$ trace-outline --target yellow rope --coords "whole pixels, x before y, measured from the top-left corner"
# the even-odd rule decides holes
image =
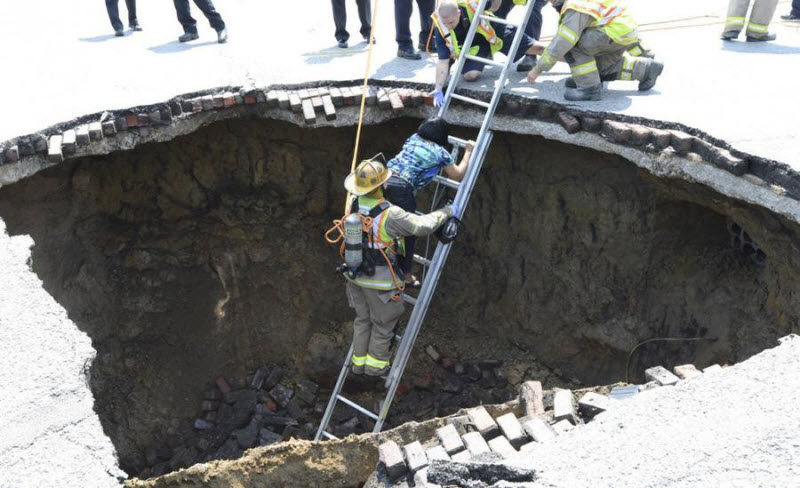
[[[365,104],[368,87],[368,81],[370,72],[372,55],[374,44],[374,31],[376,27],[376,22],[379,0],[375,0],[372,14],[370,34],[367,60],[362,89],[362,94],[356,135],[350,172],[352,173],[355,170],[358,157],[360,138],[365,108]],[[345,209],[344,216],[350,215],[351,200],[350,193],[346,195]]]

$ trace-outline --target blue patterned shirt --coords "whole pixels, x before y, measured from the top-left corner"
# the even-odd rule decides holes
[[[453,165],[453,161],[450,153],[443,147],[421,138],[418,134],[414,134],[406,140],[401,151],[386,164],[395,174],[410,183],[416,191],[428,184],[439,171],[441,167]]]

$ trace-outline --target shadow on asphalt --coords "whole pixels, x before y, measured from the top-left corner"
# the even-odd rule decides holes
[[[304,63],[313,65],[320,64],[325,64],[338,57],[348,57],[364,53],[369,49],[366,40],[347,48],[340,48],[336,45],[318,50],[301,54],[305,58]]]
[[[398,79],[410,79],[416,77],[418,72],[429,66],[429,62],[424,56],[422,60],[409,60],[395,57],[380,66],[372,76],[379,79],[394,77]],[[435,81],[432,76],[429,82],[432,83]]]
[[[148,50],[158,54],[168,54],[187,51],[196,48],[205,46],[218,44],[217,40],[211,40],[204,42],[193,42],[181,43],[176,40],[159,45],[147,48]]]
[[[774,42],[757,42],[757,43],[741,41],[722,41],[722,50],[740,53],[759,54],[800,54],[800,48],[793,46],[787,46]]]
[[[115,33],[100,35],[92,37],[81,38],[77,39],[82,42],[96,43],[103,42],[116,38]],[[130,35],[130,31],[126,31],[125,36]]]

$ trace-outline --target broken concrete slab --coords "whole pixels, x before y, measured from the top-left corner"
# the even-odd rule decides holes
[[[647,379],[658,382],[659,385],[663,386],[667,386],[676,384],[679,380],[679,378],[661,366],[656,366],[645,370],[645,375]]]

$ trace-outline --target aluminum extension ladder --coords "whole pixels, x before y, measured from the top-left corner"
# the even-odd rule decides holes
[[[489,127],[506,82],[508,70],[514,64],[513,55],[518,49],[535,1],[527,1],[523,22],[519,25],[509,21],[484,14],[485,7],[490,0],[481,0],[469,29],[454,71],[451,75],[443,106],[439,108],[438,116],[444,117],[453,99],[472,104],[486,110],[474,147],[467,172],[460,183],[439,175],[435,177],[436,191],[433,201],[434,206],[443,187],[457,190],[454,200],[462,216],[468,203],[493,135]],[[396,336],[398,343],[392,366],[385,381],[386,394],[380,405],[380,411],[375,413],[345,397],[341,393],[350,369],[350,363],[354,346],[351,344],[314,440],[338,438],[327,430],[336,405],[341,402],[375,421],[373,432],[377,433],[381,430],[401,379],[450,250],[452,243],[445,244],[438,242],[432,258],[415,255],[414,260],[423,265],[427,272],[423,273],[422,286],[416,298],[403,293],[403,299],[414,306],[402,336]],[[480,20],[486,20],[498,24],[513,26],[517,28],[507,59],[503,62],[472,56],[469,52]],[[458,83],[462,80],[461,71],[467,59],[502,68],[491,99],[488,103],[455,93]],[[454,159],[467,141],[450,136]]]

